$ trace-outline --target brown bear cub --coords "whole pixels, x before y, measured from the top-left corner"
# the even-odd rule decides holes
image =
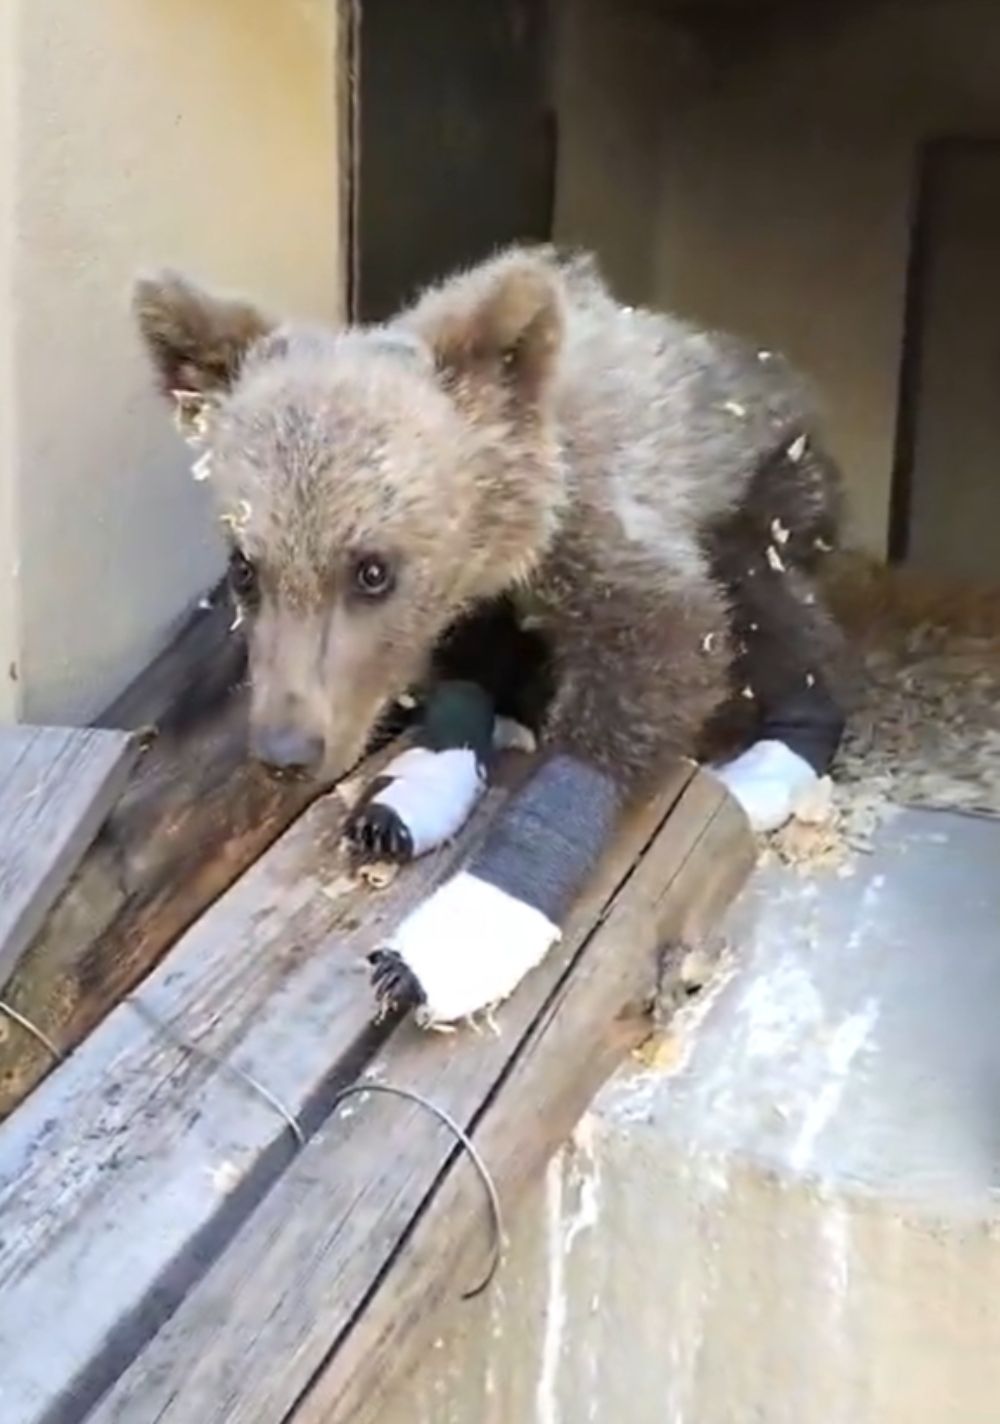
[[[195,471],[212,479],[232,549],[231,579],[248,627],[253,752],[273,768],[335,780],[356,764],[385,708],[422,679],[457,625],[506,599],[544,640],[553,675],[539,768],[497,821],[470,863],[405,919],[374,963],[381,999],[419,1004],[426,1023],[455,1022],[506,997],[559,936],[560,921],[611,834],[622,804],[648,787],[675,758],[700,755],[710,732],[736,710],[755,721],[755,743],[720,773],[758,828],[777,826],[831,760],[843,727],[837,692],[839,640],[817,600],[811,571],[835,534],[839,480],[817,439],[815,415],[800,383],[776,355],[613,300],[591,260],[544,249],[512,249],[431,289],[387,327],[337,330],[276,324],[245,303],[212,297],[172,274],[139,282],[135,306],[142,333],[188,437],[204,449]],[[416,855],[454,834],[481,790],[484,749],[447,732],[403,754],[358,815],[355,835]]]

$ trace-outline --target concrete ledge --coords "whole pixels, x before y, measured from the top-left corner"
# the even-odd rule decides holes
[[[381,1416],[385,1424],[587,1424],[994,1424],[1000,1416],[1000,1222],[996,1196],[1000,1135],[1000,1039],[995,1026],[1000,994],[1000,822],[906,811],[881,830],[875,849],[848,878],[803,879],[784,869],[761,872],[730,920],[739,955],[679,1025],[668,1069],[618,1075],[520,1215],[507,1269],[491,1299],[456,1310],[405,1401]]]

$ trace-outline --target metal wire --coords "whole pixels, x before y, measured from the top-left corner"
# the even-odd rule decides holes
[[[54,1061],[58,1063],[63,1061],[64,1055],[57,1045],[34,1023],[4,1000],[0,999],[0,1011],[29,1034],[48,1051]]]
[[[485,1275],[480,1283],[463,1293],[462,1300],[470,1300],[483,1293],[493,1281],[503,1259],[504,1230],[501,1205],[495,1183],[477,1147],[461,1125],[444,1109],[416,1091],[384,1083],[358,1082],[340,1090],[334,1099],[331,1111],[350,1096],[372,1093],[380,1093],[401,1098],[424,1108],[453,1133],[472,1162],[483,1184],[490,1208],[491,1224],[491,1259]]]

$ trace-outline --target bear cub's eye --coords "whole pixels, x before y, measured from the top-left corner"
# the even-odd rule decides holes
[[[357,591],[366,598],[373,599],[384,597],[392,590],[394,583],[394,575],[390,563],[385,559],[376,555],[364,555],[357,560],[354,567],[354,584]]]
[[[232,588],[236,594],[245,597],[253,593],[257,584],[257,572],[253,564],[240,551],[234,551],[230,557],[229,568],[229,577]]]

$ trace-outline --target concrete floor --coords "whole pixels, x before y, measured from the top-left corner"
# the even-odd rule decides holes
[[[1000,821],[906,810],[885,825],[851,876],[802,877],[784,867],[761,870],[729,919],[733,955],[711,987],[682,1013],[663,1068],[624,1072],[610,1085],[518,1220],[502,1280],[487,1300],[456,1308],[405,1403],[379,1416],[387,1424],[873,1424],[995,1424],[1000,1417],[1000,978]]]

